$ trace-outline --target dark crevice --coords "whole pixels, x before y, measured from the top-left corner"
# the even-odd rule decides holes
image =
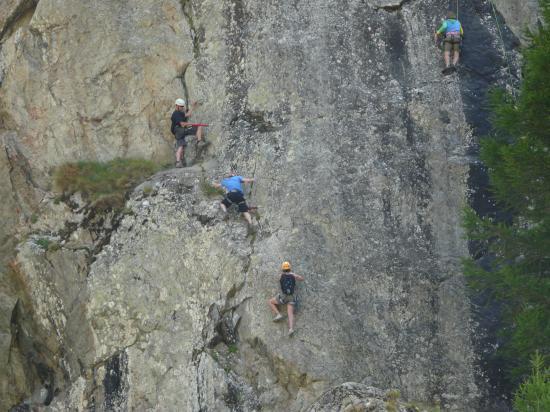
[[[193,54],[196,61],[200,56],[200,38],[199,31],[196,29],[192,14],[192,0],[180,0],[182,11],[187,21],[189,27],[191,40],[193,45]]]
[[[51,403],[56,391],[56,386],[60,380],[69,379],[67,375],[58,369],[56,360],[61,354],[61,348],[56,348],[57,353],[42,343],[46,340],[40,337],[42,334],[38,331],[36,323],[22,301],[18,299],[12,313],[10,321],[10,328],[12,339],[9,351],[11,358],[16,356],[23,365],[25,379],[31,392],[41,389],[46,390],[40,402],[46,406]],[[14,411],[26,404],[22,403],[13,408]]]
[[[506,57],[502,53],[502,41],[508,55],[519,46],[519,41],[507,27],[503,25],[503,37],[497,40],[497,47],[487,47],[487,39],[493,38],[497,32],[490,4],[471,0],[463,0],[460,5],[460,20],[466,32],[462,48],[459,75],[460,79],[460,88],[466,120],[478,140],[491,133],[490,114],[488,102],[488,93],[492,87],[517,86],[519,76],[514,67],[510,67],[510,56]],[[511,392],[510,383],[506,381],[502,372],[506,366],[496,352],[496,348],[502,345],[502,337],[497,333],[501,326],[501,306],[491,300],[488,292],[477,293],[471,292],[471,300],[473,320],[477,326],[473,340],[476,352],[479,356],[476,364],[481,372],[476,377],[479,387],[483,389],[482,410],[509,410],[510,406],[506,394]],[[470,165],[468,185],[470,195],[468,204],[481,216],[490,216],[500,220],[507,218],[498,208],[489,188],[489,181],[486,168],[477,162]],[[477,242],[469,242],[469,253],[482,267],[486,267],[491,258],[486,255],[486,249]],[[479,149],[478,143],[474,142],[467,150],[467,154],[477,158]]]
[[[393,12],[400,11],[404,5],[409,3],[413,0],[402,0],[402,1],[396,4],[392,4],[383,6],[378,6],[374,8],[377,10],[381,10],[381,9],[389,12]]]
[[[106,410],[125,410],[125,394],[127,385],[125,380],[128,372],[127,367],[127,355],[125,351],[121,351],[107,360],[105,367],[106,372],[103,381],[104,394],[105,398],[104,403]]]
[[[16,26],[19,19],[29,13],[33,13],[38,3],[38,0],[26,0],[28,1],[23,1],[13,10],[11,14],[6,20],[3,28],[0,33],[0,41],[2,41],[5,35],[10,32]]]
[[[31,206],[34,202],[30,199],[24,199],[24,194],[21,194],[17,188],[25,187],[25,186],[33,190],[41,190],[34,180],[32,175],[30,163],[26,157],[18,150],[14,143],[8,146],[5,146],[6,158],[9,165],[8,174],[14,197],[19,207],[23,210],[25,206]]]

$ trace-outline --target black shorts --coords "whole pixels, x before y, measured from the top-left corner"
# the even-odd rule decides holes
[[[249,208],[245,201],[244,194],[238,191],[233,191],[227,193],[222,201],[222,203],[228,208],[233,204],[237,204],[239,212],[243,213],[248,212]]]
[[[198,131],[198,127],[194,126],[186,127],[177,126],[175,129],[175,136],[177,140],[183,139],[186,137],[184,136],[192,135],[196,135],[197,131]]]
[[[184,147],[184,149],[187,145],[186,141],[185,140],[185,136],[181,137],[183,138],[177,139],[175,145],[176,149],[180,147]]]

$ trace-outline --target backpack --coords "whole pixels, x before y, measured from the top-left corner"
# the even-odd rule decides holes
[[[280,280],[280,284],[282,292],[286,295],[290,295],[294,294],[294,291],[296,282],[293,274],[291,273],[283,273],[281,276]]]

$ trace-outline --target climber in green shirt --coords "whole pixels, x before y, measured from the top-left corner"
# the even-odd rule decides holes
[[[443,35],[445,68],[443,71],[444,74],[449,73],[455,69],[459,59],[460,45],[463,35],[463,29],[461,23],[458,21],[454,12],[449,11],[440,28],[434,33],[434,38],[437,44],[440,35]],[[452,66],[450,55],[451,49],[453,52]]]

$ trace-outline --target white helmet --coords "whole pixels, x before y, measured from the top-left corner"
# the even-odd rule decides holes
[[[186,103],[184,99],[178,98],[177,100],[176,98],[175,104],[178,106],[185,106]]]

